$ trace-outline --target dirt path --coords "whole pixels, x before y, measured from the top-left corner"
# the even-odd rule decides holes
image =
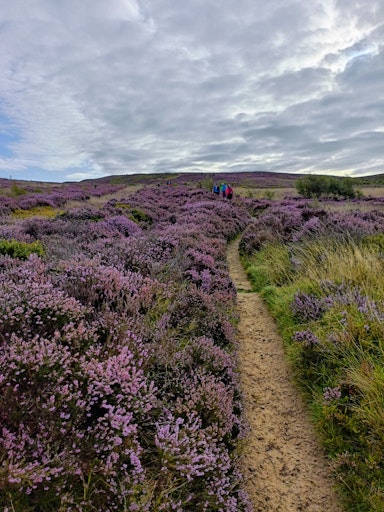
[[[251,287],[239,260],[238,251],[238,243],[234,242],[228,248],[227,259],[231,277],[238,290],[238,307],[240,316],[239,333],[240,346],[239,353],[241,377],[246,410],[251,432],[245,448],[243,473],[246,479],[246,488],[253,502],[255,512],[341,512],[343,509],[333,488],[329,473],[329,465],[319,444],[300,395],[292,382],[291,374],[284,355],[282,341],[277,332],[275,324],[265,305],[256,293],[250,293]]]

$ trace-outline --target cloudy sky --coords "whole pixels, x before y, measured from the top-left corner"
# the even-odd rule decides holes
[[[305,172],[356,176],[384,172],[384,0],[11,0],[0,0],[0,177],[50,181],[78,180],[125,173],[248,171]]]

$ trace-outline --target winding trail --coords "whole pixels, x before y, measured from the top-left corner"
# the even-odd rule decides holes
[[[299,392],[296,388],[284,353],[282,340],[277,331],[274,321],[262,300],[257,293],[252,293],[250,284],[239,260],[238,241],[229,244],[227,256],[230,275],[238,291],[237,303],[240,317],[239,330],[239,362],[246,413],[251,430],[245,446],[243,460],[243,473],[246,479],[245,486],[254,505],[255,512],[340,512],[344,510],[334,489],[330,474],[329,464],[320,446]]]

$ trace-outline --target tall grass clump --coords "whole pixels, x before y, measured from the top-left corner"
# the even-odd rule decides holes
[[[383,288],[383,284],[381,276],[383,265],[382,259],[379,254],[375,251],[367,244],[356,243],[353,239],[342,240],[330,235],[317,240],[303,243],[291,248],[291,258],[301,266],[300,273],[312,281],[317,282],[326,279],[331,279],[338,283],[348,281],[350,285],[370,290],[370,293],[375,293],[375,290],[379,290]]]
[[[273,221],[275,228],[275,242],[268,236],[260,236],[266,225],[271,224],[271,212],[265,211],[255,223],[246,229],[244,243],[240,244],[244,264],[255,287],[266,300],[283,336],[287,353],[293,366],[298,383],[304,391],[311,409],[315,423],[330,457],[349,511],[383,512],[384,508],[384,414],[384,334],[383,229],[380,224],[380,217],[353,213],[343,215],[320,212],[318,206],[291,206],[296,225],[288,231],[284,228],[286,205],[274,206]]]
[[[266,285],[281,285],[290,282],[293,276],[292,263],[291,265],[289,250],[284,244],[271,242],[265,245],[250,258],[243,258],[246,264],[248,276],[253,284],[256,291],[261,291]]]

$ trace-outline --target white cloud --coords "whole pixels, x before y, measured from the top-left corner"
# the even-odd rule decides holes
[[[0,170],[6,177],[11,171],[29,178],[28,169],[50,170],[52,177],[78,179],[116,173],[230,169],[235,170],[277,170],[332,169],[336,172],[365,172],[366,167],[380,173],[382,162],[378,148],[383,145],[382,120],[384,94],[382,90],[384,29],[380,22],[383,18],[384,9],[380,0],[345,2],[340,0],[268,2],[257,0],[185,0],[179,3],[172,0],[55,0],[0,0],[0,31],[2,42],[0,49],[0,114],[8,121],[0,132]]]

